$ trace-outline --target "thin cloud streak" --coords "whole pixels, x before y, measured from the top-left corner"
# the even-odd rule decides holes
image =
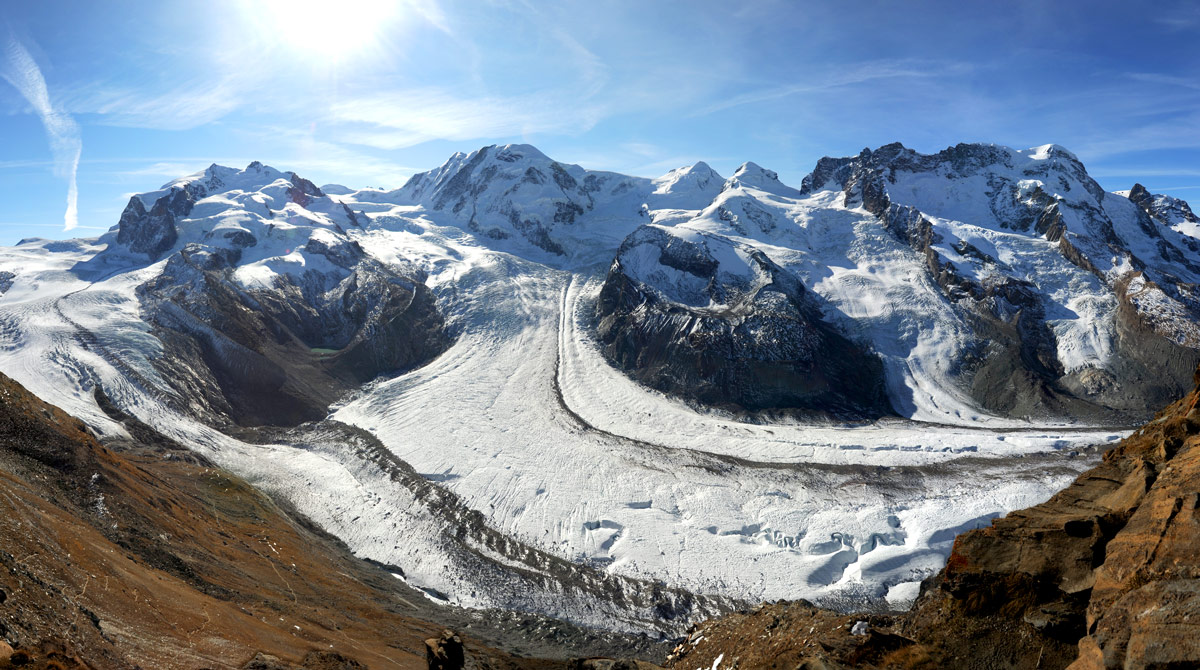
[[[1200,82],[1188,77],[1177,76],[1154,73],[1132,72],[1134,73],[1127,73],[1127,77],[1134,80],[1154,84],[1158,84],[1175,87],[1181,87],[1194,90],[1200,90]]]
[[[198,79],[184,86],[156,93],[134,89],[88,87],[76,91],[68,102],[74,111],[101,115],[100,123],[111,126],[173,131],[188,130],[214,122],[242,107],[253,82],[245,82],[231,78],[213,80]]]
[[[20,92],[39,116],[46,131],[55,160],[55,175],[68,179],[68,190],[66,208],[64,216],[64,231],[70,231],[78,226],[78,196],[77,175],[82,149],[81,133],[78,125],[70,115],[55,106],[51,101],[46,83],[41,71],[26,48],[14,38],[9,36],[0,68],[0,75]]]
[[[736,96],[699,109],[689,116],[698,117],[745,105],[767,102],[804,93],[813,93],[885,79],[917,79],[940,78],[969,71],[969,66],[962,64],[947,65],[910,60],[897,61],[880,61],[859,63],[847,71],[839,72],[809,81],[766,88]]]
[[[593,127],[602,114],[582,104],[566,114],[567,100],[555,100],[555,95],[506,98],[459,98],[437,89],[382,93],[332,105],[331,119],[344,128],[338,135],[341,141],[388,150],[400,149],[436,139],[461,141],[486,137],[500,137],[538,133],[561,133],[584,132]]]

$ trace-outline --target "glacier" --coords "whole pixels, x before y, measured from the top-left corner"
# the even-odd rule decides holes
[[[528,144],[462,153],[393,191],[297,186],[296,176],[257,164],[243,171],[217,166],[137,197],[144,207],[198,183],[194,208],[174,221],[179,235],[160,255],[135,252],[117,242],[117,228],[98,238],[68,241],[30,240],[0,250],[0,270],[13,276],[0,298],[0,370],[107,436],[124,431],[95,401],[96,389],[125,411],[277,496],[345,542],[357,555],[392,567],[434,599],[465,607],[519,609],[609,629],[673,636],[709,614],[763,600],[804,598],[838,607],[903,607],[916,596],[916,584],[940,568],[956,534],[1048,497],[1093,463],[1100,448],[1128,434],[1123,426],[1059,416],[1014,416],[988,410],[969,393],[959,361],[974,344],[972,327],[928,270],[929,260],[846,192],[845,175],[789,188],[772,172],[749,162],[727,181],[702,162],[651,180],[556,163]],[[385,374],[339,398],[324,418],[289,427],[233,430],[206,421],[154,363],[166,350],[138,295],[183,249],[231,249],[242,233],[253,236],[230,270],[245,290],[276,290],[283,276],[344,275],[314,248],[353,243],[373,261],[420,279],[432,292],[453,340],[433,361],[398,375]],[[702,406],[640,385],[606,359],[594,334],[595,304],[620,243],[645,224],[688,240],[711,236],[735,242],[718,259],[727,276],[748,276],[745,249],[757,250],[794,274],[822,301],[824,319],[880,356],[894,416],[866,422],[750,415]],[[892,202],[919,209],[940,239],[930,248],[961,277],[983,285],[999,274],[1035,278],[1065,374],[1105,369],[1115,357],[1117,283],[1163,320],[1160,330],[1187,342],[1188,306],[1148,277],[1166,268],[1185,284],[1193,271],[1169,259],[1138,270],[1130,259],[1156,258],[1158,247],[1126,233],[1129,259],[1080,244],[1099,272],[1064,261],[1059,244],[996,215],[997,179],[1004,178],[1018,201],[1045,196],[1055,170],[1033,181],[1026,172],[1073,156],[1051,145],[1015,153],[975,175],[899,169],[887,187]],[[1082,193],[1122,231],[1137,228],[1137,204],[1073,178],[1063,192]],[[687,300],[698,295],[686,278],[665,272],[651,253],[631,271]],[[1183,247],[1192,230],[1181,218],[1164,227],[1170,243]],[[1067,236],[1093,220],[1065,207]]]

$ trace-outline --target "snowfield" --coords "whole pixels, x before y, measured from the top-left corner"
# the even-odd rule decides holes
[[[456,501],[512,543],[616,577],[647,580],[736,602],[804,598],[837,606],[908,605],[919,581],[940,569],[956,534],[1047,498],[1094,462],[1090,446],[1108,444],[1127,434],[1120,429],[991,417],[957,389],[949,365],[970,337],[913,251],[832,190],[804,196],[750,163],[727,183],[704,164],[653,180],[589,178],[573,165],[562,173],[598,204],[563,236],[551,237],[564,253],[434,204],[413,194],[419,185],[391,192],[329,189],[318,212],[282,202],[277,171],[258,181],[224,172],[226,190],[198,202],[195,217],[180,222],[180,245],[215,231],[253,231],[261,240],[235,274],[246,285],[271,286],[273,276],[318,262],[292,237],[266,238],[271,210],[287,211],[291,227],[347,236],[382,263],[418,269],[434,292],[456,340],[433,363],[399,376],[379,378],[332,408],[327,421],[250,443],[192,421],[150,362],[162,347],[140,315],[136,289],[166,264],[99,252],[114,245],[115,232],[94,240],[63,242],[35,240],[0,250],[0,268],[16,277],[0,298],[0,370],[106,435],[124,430],[100,410],[91,392],[99,386],[117,406],[288,502],[348,544],[358,555],[395,567],[432,597],[466,606],[525,609],[606,628],[678,633],[686,620],[650,625],[645,612],[623,612],[591,593],[532,583],[519,572],[537,572],[518,550],[479,540],[453,541]],[[608,363],[592,338],[593,305],[617,246],[635,227],[652,221],[679,235],[719,235],[764,252],[822,298],[826,317],[854,338],[872,342],[883,359],[893,405],[904,416],[863,425],[751,422],[695,407],[638,385]],[[1057,253],[1045,240],[979,222],[984,215],[953,198],[925,204],[944,240],[937,251],[976,277],[988,272],[955,251],[960,239],[1043,283],[1059,314],[1051,315],[1063,360],[1080,367],[1108,360],[1113,299],[1096,276],[1045,259]],[[559,173],[531,177],[530,147],[498,153],[515,185],[543,196]],[[343,425],[361,428],[422,477],[432,493],[348,434]],[[429,178],[446,184],[471,157],[463,154]],[[588,183],[622,191],[610,202]],[[745,259],[733,254],[723,261],[732,273]],[[929,190],[902,182],[916,197]],[[163,191],[142,196],[148,207]],[[362,225],[348,225],[347,207]],[[513,211],[498,199],[494,211]]]

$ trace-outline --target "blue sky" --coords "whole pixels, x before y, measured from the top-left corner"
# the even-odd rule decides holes
[[[1200,4],[1091,2],[728,2],[518,1],[244,0],[117,2],[4,2],[0,22],[0,245],[28,236],[93,236],[115,224],[129,196],[216,162],[240,167],[255,159],[323,183],[396,188],[412,173],[438,166],[451,153],[493,143],[530,142],[560,161],[647,176],[702,159],[727,176],[746,159],[776,170],[795,186],[822,155],[847,155],[896,140],[927,153],[963,141],[993,142],[1023,148],[1056,141],[1074,151],[1106,189],[1123,189],[1138,180],[1153,190],[1200,202]],[[77,215],[68,212],[72,182],[77,184]]]

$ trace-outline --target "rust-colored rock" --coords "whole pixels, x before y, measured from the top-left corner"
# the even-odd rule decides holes
[[[439,638],[425,639],[426,659],[429,670],[462,670],[465,665],[465,656],[462,641],[453,631],[445,630]]]

